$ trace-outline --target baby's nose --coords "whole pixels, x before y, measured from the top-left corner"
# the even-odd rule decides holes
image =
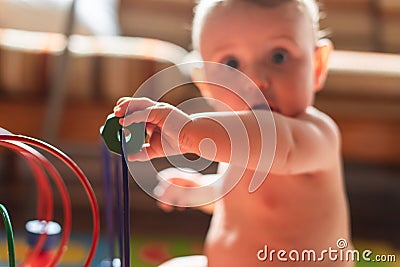
[[[267,75],[267,71],[263,68],[259,67],[255,67],[253,68],[252,68],[246,73],[247,75],[257,87],[261,90],[265,90],[269,88],[269,80]]]

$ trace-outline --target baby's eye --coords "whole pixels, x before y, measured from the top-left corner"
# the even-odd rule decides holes
[[[223,61],[223,65],[224,64],[233,68],[238,69],[239,67],[239,62],[236,58],[230,57],[232,58],[227,58],[227,59]]]
[[[275,52],[274,52],[271,59],[274,64],[280,64],[284,63],[287,59],[288,57],[288,53],[285,51],[280,50]]]

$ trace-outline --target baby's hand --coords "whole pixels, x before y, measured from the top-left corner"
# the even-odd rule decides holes
[[[182,210],[186,207],[191,207],[193,203],[198,201],[198,197],[190,193],[192,192],[184,189],[198,187],[209,180],[205,178],[210,175],[203,175],[191,169],[185,169],[169,168],[163,170],[158,173],[157,178],[159,182],[154,191],[154,193],[158,200],[158,206],[165,211],[168,212],[172,211],[176,206],[178,210]],[[197,207],[198,208],[209,213],[211,210],[210,205]],[[211,186],[209,190],[212,190]]]
[[[146,131],[148,135],[148,145],[143,148],[140,152],[127,156],[130,161],[138,160],[143,161],[154,158],[180,154],[188,152],[185,143],[181,137],[180,132],[187,123],[191,122],[190,118],[187,114],[175,107],[167,103],[157,102],[147,98],[131,98],[125,97],[118,100],[116,105],[114,108],[114,113],[117,117],[121,117],[120,121],[121,125],[125,126],[133,123],[146,122]]]

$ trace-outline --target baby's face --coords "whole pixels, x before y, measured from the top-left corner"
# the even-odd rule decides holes
[[[311,19],[306,11],[295,3],[289,3],[273,8],[268,8],[253,4],[238,1],[233,4],[216,6],[209,14],[200,34],[199,49],[204,61],[208,61],[222,63],[237,69],[247,75],[257,86],[273,111],[289,116],[295,116],[304,111],[313,101],[315,82],[314,65],[315,37]],[[227,104],[234,110],[256,109],[265,106],[265,100],[259,97],[259,93],[254,92],[254,86],[244,86],[239,90],[238,95],[246,96],[247,104],[235,94],[220,87],[210,86],[200,88],[205,96],[210,97]]]

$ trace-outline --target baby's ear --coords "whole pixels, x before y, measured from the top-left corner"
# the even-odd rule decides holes
[[[314,75],[315,73],[314,89],[317,91],[322,89],[325,83],[326,77],[327,77],[328,67],[328,62],[330,55],[333,50],[333,46],[332,42],[328,39],[322,39],[318,41],[314,57]]]

